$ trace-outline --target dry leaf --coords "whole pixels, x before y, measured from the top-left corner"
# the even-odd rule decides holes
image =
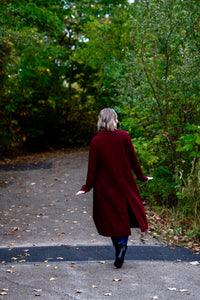
[[[175,287],[171,288],[169,286],[168,290],[175,291],[177,290],[177,288],[173,288]]]
[[[198,261],[194,261],[189,263],[192,265],[198,265],[200,263]]]
[[[107,262],[105,261],[99,261],[99,263],[104,264]]]
[[[63,260],[63,257],[57,257],[58,260]]]
[[[121,279],[113,279],[113,281],[117,282],[121,281]]]
[[[97,286],[96,285],[92,285],[92,288],[97,288]]]
[[[9,269],[5,272],[12,273],[10,274],[14,273],[14,270],[9,270]]]
[[[56,280],[56,278],[52,277],[51,276],[50,281],[52,281]]]
[[[56,235],[61,236],[65,234],[65,232],[61,232],[63,233],[59,233]]]
[[[75,292],[77,293],[81,293],[83,292],[79,290],[77,291]]]
[[[16,231],[19,230],[19,227],[12,227],[11,229],[12,231]]]
[[[188,290],[184,289],[180,289],[176,291],[180,292],[188,292]]]
[[[158,296],[151,296],[150,299],[158,299]]]
[[[113,294],[109,293],[104,293],[104,296],[111,296]]]

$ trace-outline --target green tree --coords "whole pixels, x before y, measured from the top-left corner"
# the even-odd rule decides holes
[[[0,109],[2,118],[0,126],[1,146],[2,150],[26,145],[31,150],[36,143],[40,147],[48,144],[53,145],[59,143],[58,139],[65,145],[76,144],[83,141],[83,132],[87,127],[88,135],[88,140],[94,132],[94,96],[99,91],[96,81],[96,74],[93,70],[74,58],[74,54],[79,46],[83,43],[83,36],[81,32],[81,27],[88,15],[89,9],[84,1],[76,5],[72,1],[68,5],[62,1],[2,1],[0,12],[1,32],[1,38],[0,42],[2,57],[1,62],[1,98]],[[91,122],[91,126],[86,125],[85,116],[86,112]]]
[[[178,205],[190,214],[197,217],[199,213],[199,147],[200,143],[199,120],[199,94],[200,89],[199,72],[200,57],[199,52],[199,23],[200,9],[198,1],[167,1],[155,0],[149,1],[145,0],[136,2],[131,5],[125,4],[122,10],[117,6],[114,11],[100,20],[95,19],[84,27],[84,32],[88,39],[80,55],[85,62],[93,67],[97,66],[101,72],[101,83],[107,97],[108,103],[114,105],[123,121],[121,126],[130,132],[139,157],[146,172],[154,174],[154,180],[146,186],[146,195],[158,204],[164,204],[170,206]],[[191,185],[191,177],[195,181]]]

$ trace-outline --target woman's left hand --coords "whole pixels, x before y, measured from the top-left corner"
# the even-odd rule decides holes
[[[86,192],[84,191],[79,191],[75,194],[77,195],[84,194]]]

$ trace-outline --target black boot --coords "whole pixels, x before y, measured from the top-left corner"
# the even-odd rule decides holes
[[[115,267],[117,268],[121,268],[123,264],[125,255],[127,249],[127,245],[123,243],[119,243],[121,244],[116,245],[116,258],[114,264]]]

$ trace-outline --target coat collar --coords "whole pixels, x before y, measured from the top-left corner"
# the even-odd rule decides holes
[[[117,129],[113,130],[115,131],[102,130],[97,134],[99,135],[103,135],[106,134],[104,135],[110,134],[114,134],[120,131]]]

